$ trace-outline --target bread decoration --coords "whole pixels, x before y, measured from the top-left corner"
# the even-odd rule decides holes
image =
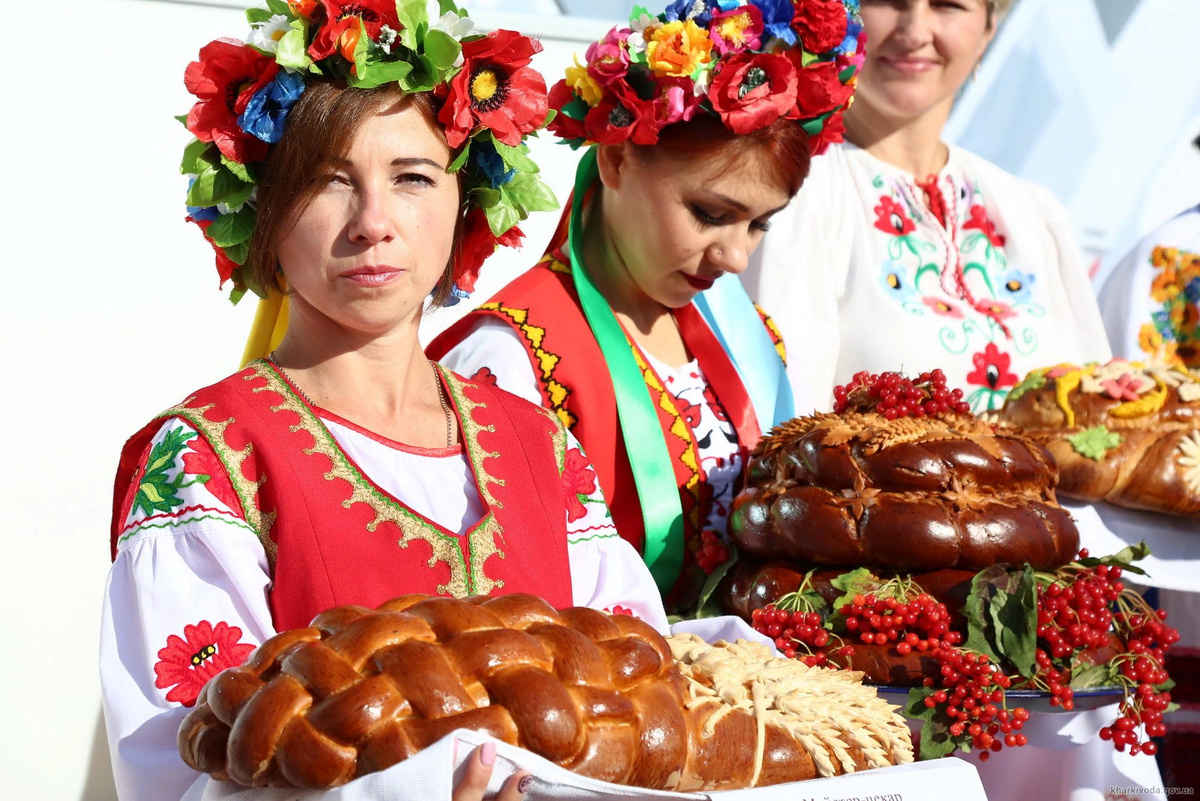
[[[1000,418],[1046,445],[1060,465],[1059,490],[1064,496],[1092,502],[1105,501],[1122,506],[1185,516],[1200,516],[1200,374],[1182,367],[1140,364],[1117,359],[1104,364],[1062,365],[1033,371],[1009,393]]]
[[[1037,569],[1052,569],[1069,562],[1079,548],[1078,530],[1056,500],[1057,467],[1047,448],[1020,432],[997,429],[965,412],[962,402],[946,392],[940,370],[912,382],[891,374],[858,377],[849,389],[839,386],[838,412],[795,419],[774,429],[753,451],[748,487],[734,502],[730,533],[741,550],[765,558],[802,560],[824,565],[869,566],[902,570],[981,569],[999,561],[1031,564]]]
[[[671,643],[636,618],[576,608],[557,611],[531,595],[462,599],[402,596],[374,610],[342,606],[316,617],[309,628],[280,633],[260,646],[242,666],[224,671],[207,684],[179,729],[179,751],[195,770],[250,786],[330,788],[401,762],[457,728],[473,729],[527,749],[584,776],[641,787],[684,791],[730,789],[833,775],[912,760],[902,719],[854,677],[829,677],[797,663],[780,664],[752,646],[724,646],[709,656],[692,640]],[[677,667],[672,648],[683,656]]]

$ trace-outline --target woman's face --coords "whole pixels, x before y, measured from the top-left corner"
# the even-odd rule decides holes
[[[789,194],[768,178],[769,170],[753,155],[729,167],[730,155],[691,161],[664,153],[648,156],[637,152],[632,144],[602,146],[599,156],[606,197],[604,202],[605,226],[631,281],[646,296],[669,309],[683,307],[724,273],[742,273],[769,226],[769,219],[789,202]]]
[[[367,336],[382,336],[408,322],[418,322],[424,301],[436,285],[450,258],[460,198],[456,178],[446,173],[450,151],[417,109],[401,101],[366,119],[356,133],[346,158],[324,164],[316,178],[322,187],[279,247],[278,258],[292,295],[295,313],[320,315],[345,330]]]
[[[855,102],[866,104],[882,115],[899,120],[913,119],[941,104],[950,102],[979,62],[994,33],[994,27],[989,25],[986,0],[861,0],[861,15],[867,35],[866,60],[859,79]]]

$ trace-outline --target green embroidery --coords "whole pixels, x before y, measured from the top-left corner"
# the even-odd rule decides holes
[[[132,511],[136,514],[140,508],[148,516],[157,513],[169,513],[184,504],[178,493],[181,489],[195,483],[205,483],[209,476],[197,476],[185,483],[186,475],[181,471],[176,471],[175,464],[180,453],[188,448],[187,442],[197,436],[196,432],[177,427],[169,430],[161,441],[155,444],[144,468],[133,503]]]
[[[568,544],[578,544],[584,542],[600,539],[614,538],[619,537],[614,529],[609,529],[607,533],[599,533],[584,537],[574,538],[568,537]]]
[[[1112,432],[1103,425],[1099,425],[1067,438],[1075,451],[1084,457],[1097,461],[1103,459],[1108,452],[1118,447],[1121,443],[1123,438],[1119,434]]]
[[[1045,373],[1038,371],[1034,371],[1029,374],[1009,392],[1008,398],[1014,402],[1029,391],[1043,387],[1046,383]]]
[[[252,534],[257,534],[249,525],[239,520],[221,515],[206,514],[199,516],[165,520],[161,522],[137,524],[133,529],[121,536],[118,540],[119,545],[136,535],[148,529],[159,529],[178,528],[202,521],[210,520],[219,522],[248,532]]]

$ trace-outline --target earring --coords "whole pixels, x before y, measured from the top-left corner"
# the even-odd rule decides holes
[[[973,70],[972,77],[972,82],[977,82],[978,80],[981,62],[977,62]]]

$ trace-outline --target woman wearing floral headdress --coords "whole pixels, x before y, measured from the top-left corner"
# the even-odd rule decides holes
[[[512,32],[471,35],[470,22],[453,11],[438,19],[416,3],[286,3],[271,0],[268,10],[250,10],[250,44],[223,39],[207,44],[186,71],[186,85],[198,98],[185,122],[196,138],[184,151],[190,213],[216,251],[218,272],[235,293],[288,290],[291,310],[286,336],[270,356],[192,395],[132,436],[122,454],[115,487],[111,567],[102,625],[101,675],[114,770],[122,799],[178,799],[197,778],[177,754],[175,731],[207,678],[234,664],[275,631],[305,626],[318,613],[347,603],[372,607],[407,592],[459,596],[530,591],[557,606],[584,605],[630,612],[663,629],[667,622],[653,582],[637,553],[614,533],[590,463],[554,414],[493,387],[464,379],[426,359],[416,336],[427,296],[443,303],[495,246],[520,240],[516,220],[554,200],[535,175],[522,138],[542,126],[548,113],[545,83],[527,64],[539,45]],[[508,163],[513,191],[481,208],[475,200],[488,186],[489,159]],[[484,774],[485,750],[471,764]],[[511,780],[502,797],[520,797]]]
[[[1000,408],[1009,390],[1031,369],[1058,363],[1108,359],[1109,351],[1097,307],[1064,209],[1046,190],[1021,181],[975,155],[943,143],[942,132],[957,93],[976,68],[1012,0],[861,0],[861,16],[869,44],[853,107],[844,115],[845,140],[815,162],[805,190],[779,218],[743,279],[749,294],[774,316],[788,341],[817,344],[804,364],[791,367],[793,384],[810,389],[819,408],[827,408],[835,385],[846,384],[857,371],[903,370],[914,374],[940,367],[976,413]],[[821,0],[807,13],[801,38],[817,47],[842,35],[834,0]]]
[[[726,518],[747,452],[770,426],[792,416],[794,404],[784,372],[782,348],[769,320],[760,316],[736,280],[775,214],[800,189],[811,157],[834,138],[837,117],[852,93],[859,44],[852,2],[838,5],[844,35],[813,52],[799,49],[796,28],[809,0],[751,0],[745,3],[677,0],[655,17],[637,7],[628,26],[615,28],[551,89],[551,104],[559,112],[549,128],[574,147],[589,145],[579,165],[572,202],[548,251],[540,262],[430,344],[429,356],[551,408],[591,455],[618,531],[641,551],[671,609],[693,610],[707,576],[726,561]]]

